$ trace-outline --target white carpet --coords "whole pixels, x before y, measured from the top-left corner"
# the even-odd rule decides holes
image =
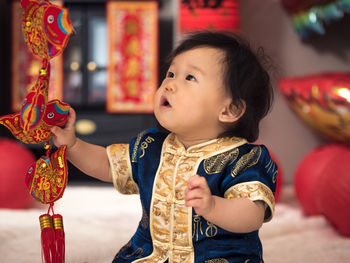
[[[138,196],[124,196],[117,193],[113,187],[98,186],[70,186],[66,190],[62,199],[55,204],[55,212],[63,215],[66,238],[66,263],[99,263],[110,262],[119,248],[127,242],[135,231],[141,216],[141,210]],[[350,239],[342,237],[335,232],[322,217],[304,217],[294,200],[291,189],[286,189],[283,194],[281,202],[277,204],[275,217],[272,221],[264,225],[261,230],[261,237],[264,249],[264,258],[266,263],[316,262],[321,263],[350,263]],[[40,244],[40,230],[38,217],[47,211],[46,206],[38,206],[34,208],[25,210],[16,210],[0,209],[0,262],[9,263],[36,263],[41,262]]]

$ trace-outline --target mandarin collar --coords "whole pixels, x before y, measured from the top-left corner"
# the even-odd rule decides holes
[[[186,149],[182,143],[174,133],[170,133],[165,140],[163,146],[163,151],[171,153],[179,156],[194,157],[203,157],[215,155],[232,149],[247,143],[246,139],[238,137],[227,137],[214,139],[198,144],[190,146]]]

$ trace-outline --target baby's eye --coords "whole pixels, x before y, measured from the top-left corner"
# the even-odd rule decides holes
[[[175,74],[174,73],[169,71],[167,74],[167,77],[170,78],[174,78]]]
[[[194,81],[197,79],[192,75],[190,74],[186,76],[186,80],[190,81]]]

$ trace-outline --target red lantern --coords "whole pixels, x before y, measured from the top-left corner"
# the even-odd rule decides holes
[[[10,208],[14,209],[27,208],[33,200],[29,194],[26,186],[24,182],[25,177],[28,167],[36,160],[33,154],[23,146],[13,140],[0,138],[0,204],[0,208]]]
[[[342,235],[350,237],[350,172],[350,147],[346,147],[347,149],[337,153],[333,157],[331,163],[330,161],[322,172],[316,185],[316,203],[319,210],[327,219]]]
[[[239,6],[237,0],[214,0],[210,1],[204,0],[182,0],[180,6],[179,30],[181,33],[198,30],[203,30],[207,29],[214,30],[238,31],[239,27]]]
[[[319,215],[319,210],[316,204],[315,195],[316,197],[316,185],[324,169],[338,156],[342,154],[348,150],[348,147],[341,144],[330,144],[324,146],[318,147],[306,155],[299,164],[295,173],[294,178],[294,187],[295,193],[301,207],[306,215]]]

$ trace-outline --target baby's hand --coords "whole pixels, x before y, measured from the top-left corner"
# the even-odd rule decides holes
[[[68,117],[67,122],[64,128],[61,128],[57,126],[54,126],[51,130],[51,131],[54,135],[52,139],[56,147],[59,147],[63,145],[67,145],[67,148],[71,148],[75,143],[77,139],[75,135],[75,128],[74,126],[76,118],[76,114],[74,110],[70,108]]]
[[[196,174],[189,179],[185,193],[185,205],[189,207],[192,206],[197,214],[205,217],[213,210],[215,205],[215,201],[212,195],[209,187],[205,178],[200,176]]]

